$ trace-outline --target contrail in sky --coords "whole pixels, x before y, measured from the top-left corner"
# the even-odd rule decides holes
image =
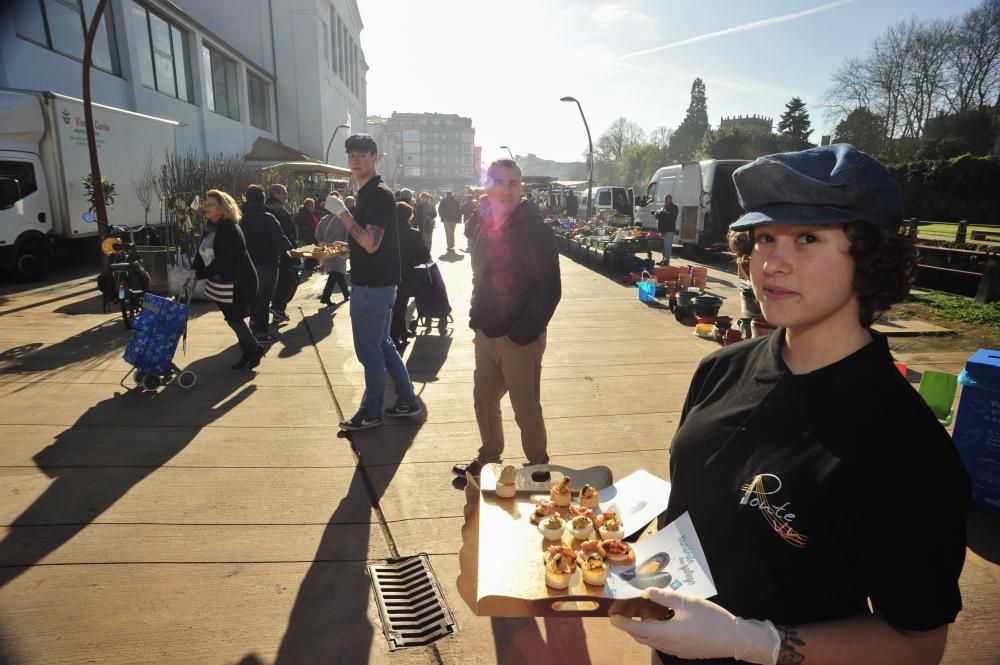
[[[738,26],[696,36],[652,48],[617,56],[614,60],[620,60],[666,50],[699,42],[735,33],[747,31],[769,26],[793,20],[813,14],[825,11],[854,2],[854,0],[839,0],[828,4],[799,12],[755,21]]]

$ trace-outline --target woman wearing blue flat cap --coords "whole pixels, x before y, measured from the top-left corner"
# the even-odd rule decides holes
[[[654,621],[612,617],[613,624],[657,651],[653,662],[880,664],[931,665],[941,662],[949,626],[962,608],[958,582],[965,556],[965,525],[970,496],[968,479],[949,435],[893,363],[885,337],[869,328],[879,315],[906,296],[917,269],[913,245],[897,232],[903,214],[899,190],[880,163],[849,145],[842,144],[763,157],[738,169],[733,176],[745,214],[730,227],[730,244],[742,273],[748,274],[767,321],[779,327],[772,335],[729,346],[705,358],[695,373],[671,448],[670,471],[672,487],[665,523],[689,511],[719,592],[711,601],[687,598],[667,590],[651,589],[648,598],[675,611],[671,621]]]

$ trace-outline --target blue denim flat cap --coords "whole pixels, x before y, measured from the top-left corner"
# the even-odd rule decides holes
[[[378,153],[377,145],[374,139],[370,134],[362,133],[354,133],[345,140],[345,151],[356,151],[361,152]]]
[[[766,224],[841,224],[854,221],[868,222],[887,231],[896,231],[902,220],[902,198],[898,187],[878,161],[848,144],[835,144],[801,151],[766,155],[738,169],[732,173],[740,204],[746,213],[729,226],[734,230],[743,230]]]

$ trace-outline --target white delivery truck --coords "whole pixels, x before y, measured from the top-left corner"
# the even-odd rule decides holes
[[[656,230],[657,224],[654,213],[663,206],[664,197],[669,194],[678,207],[677,230],[674,241],[693,251],[704,249],[719,250],[727,248],[727,233],[729,225],[742,214],[732,177],[733,172],[749,160],[705,160],[688,162],[659,168],[651,178],[642,197],[636,203],[636,219],[644,228]]]
[[[24,91],[0,89],[0,266],[13,270],[21,280],[34,280],[42,277],[53,258],[70,253],[85,239],[98,237],[98,225],[85,223],[82,217],[90,208],[82,179],[91,171],[82,101],[51,92]],[[136,196],[134,183],[145,171],[148,160],[152,160],[153,173],[159,173],[167,152],[175,152],[177,122],[93,103],[93,117],[102,174],[115,185],[117,194],[109,216],[109,223],[132,225],[143,224],[146,212]]]

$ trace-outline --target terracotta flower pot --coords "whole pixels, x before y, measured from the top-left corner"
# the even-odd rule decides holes
[[[754,318],[751,323],[752,337],[760,337],[765,336],[773,332],[777,329],[777,326],[771,324],[762,318]]]

